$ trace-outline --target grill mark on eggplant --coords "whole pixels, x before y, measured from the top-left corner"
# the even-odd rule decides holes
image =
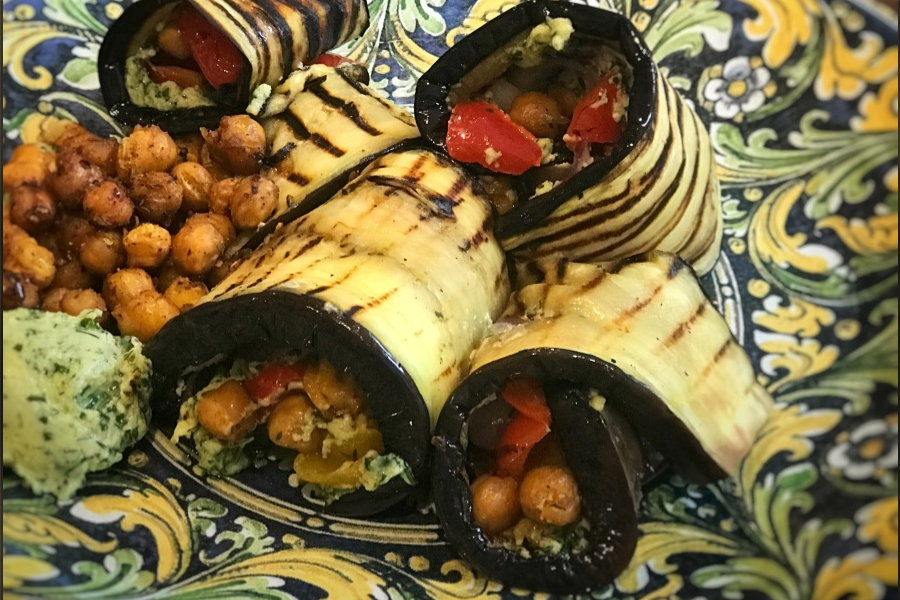
[[[294,252],[290,259],[291,261],[295,260],[310,250],[314,248],[321,243],[324,239],[323,237],[317,235],[308,241]]]
[[[382,134],[383,132],[372,125],[362,117],[357,106],[351,102],[335,96],[330,93],[325,89],[323,84],[327,78],[323,77],[321,78],[312,79],[307,83],[306,88],[324,103],[337,109],[355,124],[361,130],[372,136],[377,136]]]
[[[705,312],[707,307],[705,300],[699,304],[697,308],[687,320],[680,323],[676,329],[663,341],[662,345],[667,348],[673,346]]]
[[[458,367],[457,363],[453,363],[443,370],[439,375],[437,379],[442,379],[452,374]]]
[[[364,305],[355,305],[343,313],[349,317],[353,317],[361,311],[377,307],[396,293],[399,288],[393,288],[393,289],[378,297],[370,300]]]
[[[707,166],[713,159],[705,152],[701,151],[700,157],[698,158],[697,169],[699,173],[707,175],[700,210],[700,221],[688,237],[683,246],[685,248],[690,248],[697,240],[697,236],[699,232],[703,231],[704,238],[698,241],[701,253],[705,251],[712,242],[715,236],[716,227],[706,227],[704,223],[707,219],[710,206],[708,205],[713,195],[710,185],[714,180],[708,176],[709,172],[709,168],[705,169],[700,168],[701,160],[705,159]],[[699,127],[699,124],[695,122],[695,127]],[[696,183],[692,182],[692,192],[694,184]]]
[[[422,166],[425,164],[426,158],[425,154],[419,154],[413,164],[408,170],[406,176],[405,174],[404,179],[410,182],[415,182],[421,179],[423,175],[421,171]]]
[[[335,157],[342,157],[345,153],[345,151],[333,145],[328,139],[317,133],[310,132],[296,114],[289,110],[284,113],[281,117],[301,140],[310,140],[314,145]]]
[[[721,360],[732,346],[735,343],[733,337],[729,336],[726,340],[713,356],[711,360],[704,368],[700,376],[700,380],[704,379]]]
[[[260,51],[259,55],[262,60],[259,71],[264,74],[263,79],[269,73],[271,60],[269,45],[261,29],[257,26],[254,17],[242,8],[238,0],[219,0],[223,3],[229,6],[245,20],[246,26],[239,25],[229,14],[229,18],[240,28],[242,32],[246,32],[248,27],[254,33],[259,45]]]
[[[581,286],[582,292],[587,292],[595,288],[601,284],[605,280],[610,273],[606,270],[602,270],[589,281]]]
[[[303,186],[310,184],[310,179],[303,175],[299,173],[292,173],[288,176],[288,180],[298,185]]]
[[[556,264],[556,276],[557,280],[562,280],[565,276],[569,263],[569,259],[563,258],[558,260]]]
[[[429,213],[439,218],[455,219],[455,214],[453,208],[459,201],[455,201],[439,194],[423,194],[412,182],[390,176],[376,175],[371,175],[366,180],[370,182],[391,189],[394,194],[398,191],[403,192],[427,202],[431,202],[436,210],[430,210]]]
[[[294,51],[293,42],[293,34],[290,26],[285,17],[281,13],[273,0],[256,0],[256,2],[278,32],[281,47],[282,61],[282,73],[285,78],[293,69]]]
[[[288,142],[276,151],[270,154],[262,160],[262,164],[264,167],[273,168],[277,167],[281,162],[288,158],[290,154],[297,146],[295,142]]]
[[[321,45],[321,41],[319,37],[320,23],[318,14],[311,8],[302,2],[297,0],[279,0],[288,5],[299,13],[303,22],[307,30],[307,58],[319,55]],[[310,31],[316,31],[315,37],[309,34]],[[293,60],[290,68],[293,69]],[[286,71],[285,75],[289,74]]]
[[[630,307],[617,317],[614,323],[620,325],[632,318],[648,306],[663,289],[666,284],[660,284],[653,289],[649,295]]]
[[[489,240],[488,233],[486,227],[486,223],[483,222],[479,229],[458,248],[464,252],[468,252],[473,249],[478,247]]]
[[[371,93],[369,89],[350,77],[341,70],[337,69],[336,72],[344,81],[360,94],[366,96],[375,100],[384,107],[390,110],[394,109],[387,101],[377,95]]]

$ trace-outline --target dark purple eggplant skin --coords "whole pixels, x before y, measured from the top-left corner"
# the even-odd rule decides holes
[[[599,158],[567,181],[546,193],[519,203],[499,218],[497,233],[502,239],[529,230],[550,214],[565,201],[594,185],[628,155],[643,138],[651,134],[654,125],[657,94],[657,69],[650,52],[638,32],[626,17],[606,10],[555,0],[530,0],[521,3],[480,27],[450,48],[418,80],[415,97],[415,117],[422,135],[433,145],[446,150],[446,135],[451,112],[446,102],[450,90],[467,72],[516,36],[551,18],[569,18],[577,34],[619,43],[622,52],[633,69],[634,80],[630,94],[627,126],[609,157]],[[477,171],[478,165],[466,165]]]
[[[225,116],[244,113],[249,99],[249,65],[246,61],[239,80],[233,87],[231,100],[214,106],[210,106],[166,111],[135,105],[131,100],[126,87],[126,50],[133,37],[144,23],[157,11],[175,0],[140,0],[131,4],[111,26],[104,38],[98,54],[98,72],[103,99],[110,115],[117,121],[128,126],[143,125],[157,125],[171,134],[176,135],[199,132],[200,127],[217,128],[221,119]]]
[[[640,497],[640,485],[660,474],[648,452],[657,449],[679,473],[697,482],[710,482],[726,475],[705,453],[699,443],[653,392],[612,364],[590,355],[557,348],[541,348],[523,351],[488,364],[468,376],[454,392],[441,412],[431,443],[435,446],[431,482],[433,489],[442,491],[434,497],[436,511],[450,542],[464,558],[501,581],[536,590],[571,594],[610,583],[627,565],[633,553],[637,535],[637,503]],[[473,408],[491,394],[499,395],[508,380],[525,376],[544,382],[562,382],[561,388],[546,394],[554,428],[582,495],[582,507],[591,523],[590,548],[581,554],[527,559],[492,544],[474,523],[466,450],[461,440],[464,424]],[[610,411],[596,412],[583,397],[574,401],[572,395],[589,386],[605,396]],[[617,412],[641,439],[632,441],[620,431],[628,428],[615,421]]]
[[[369,410],[379,425],[386,451],[396,453],[407,462],[417,482],[424,482],[429,459],[430,419],[425,403],[410,376],[371,333],[345,314],[326,307],[325,302],[313,297],[279,291],[269,291],[200,304],[170,321],[143,348],[152,365],[152,405],[154,424],[170,434],[178,420],[181,403],[207,384],[214,374],[215,366],[201,370],[187,380],[180,397],[175,390],[187,369],[197,369],[218,355],[223,355],[218,367],[229,368],[234,359],[241,358],[251,361],[264,361],[286,354],[309,354],[328,361],[340,372],[349,374],[368,397]],[[358,490],[341,497],[324,509],[331,514],[358,517],[376,514],[400,502],[418,490],[395,477],[374,491]]]

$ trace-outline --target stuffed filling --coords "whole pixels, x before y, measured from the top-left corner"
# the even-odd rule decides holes
[[[503,46],[469,72],[449,93],[448,102],[451,113],[446,140],[449,154],[458,161],[478,164],[492,173],[481,178],[501,213],[507,211],[519,201],[548,192],[603,156],[608,156],[627,125],[629,93],[633,79],[632,70],[616,43],[598,40],[574,31],[571,21],[566,18],[549,18],[542,23]]]
[[[209,473],[222,476],[234,475],[251,464],[249,445],[273,444],[291,465],[299,481],[312,484],[314,495],[327,502],[360,488],[372,491],[393,478],[400,477],[411,486],[415,483],[410,468],[400,456],[386,451],[378,423],[371,417],[366,396],[349,376],[339,373],[328,361],[303,358],[260,363],[235,362],[230,370],[215,377],[202,389],[182,404],[179,419],[172,437],[173,443],[187,437],[193,442],[200,467]]]
[[[557,436],[541,383],[528,378],[516,378],[507,382],[499,397],[492,395],[473,409],[468,419],[466,435],[473,518],[492,544],[512,551],[525,558],[563,553],[576,554],[588,548],[587,533],[591,525],[582,513],[582,499],[576,479],[569,467]]]

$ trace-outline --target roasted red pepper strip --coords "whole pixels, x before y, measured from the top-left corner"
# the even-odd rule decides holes
[[[573,116],[563,140],[571,150],[588,143],[615,143],[621,134],[624,122],[615,121],[614,112],[616,99],[620,92],[620,87],[608,74],[578,102],[574,111]]]
[[[266,400],[292,382],[298,381],[302,378],[307,366],[303,361],[293,364],[276,364],[268,365],[243,383],[245,389],[251,397],[258,402]]]
[[[451,157],[462,162],[477,163],[495,172],[516,175],[520,175],[531,167],[540,166],[542,151],[534,136],[524,128],[513,122],[506,113],[496,106],[485,101],[460,102],[453,107],[447,133],[447,149]]]
[[[535,420],[521,413],[517,413],[504,432],[499,449],[497,465],[499,475],[520,478],[524,473],[525,464],[531,449],[550,432],[549,424]]]
[[[540,383],[534,380],[522,378],[509,381],[500,396],[518,411],[534,420],[549,426],[552,418]]]
[[[239,50],[224,34],[208,21],[195,9],[185,4],[178,12],[178,26],[185,42],[207,81],[215,88],[237,81],[243,64],[243,57]]]
[[[320,64],[331,67],[336,67],[343,64],[352,63],[364,65],[363,63],[332,53],[326,53],[313,60],[311,64]]]

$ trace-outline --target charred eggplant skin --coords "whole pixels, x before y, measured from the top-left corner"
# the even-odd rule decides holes
[[[637,31],[627,18],[619,14],[591,7],[550,0],[529,0],[514,7],[468,35],[442,55],[418,81],[415,98],[415,112],[417,123],[422,134],[430,143],[445,150],[450,111],[447,101],[451,88],[461,80],[469,70],[516,36],[551,18],[569,18],[578,33],[600,40],[618,43],[621,50],[633,70],[633,85],[629,92],[628,125],[609,156],[597,159],[561,186],[518,205],[502,216],[497,227],[497,236],[504,238],[530,229],[549,215],[566,200],[595,184],[621,162],[653,128],[657,93],[657,70],[651,54]]]
[[[430,418],[424,402],[411,378],[372,335],[351,318],[316,298],[280,291],[267,291],[199,305],[170,322],[144,347],[153,365],[153,406],[155,423],[170,433],[177,422],[181,403],[206,384],[213,374],[208,361],[214,354],[226,366],[238,358],[254,361],[265,361],[278,353],[307,351],[331,363],[339,371],[349,373],[367,394],[372,415],[377,420],[387,451],[396,453],[406,461],[417,481],[425,480],[428,457],[421,449],[428,448]],[[366,516],[382,511],[406,498],[414,489],[396,477],[374,491],[357,490],[342,497],[329,506],[329,513],[348,516]],[[182,379],[186,381],[180,395],[177,390]],[[185,372],[191,370],[195,372],[189,379]]]
[[[624,444],[622,426],[611,414],[596,411],[585,401],[575,398],[575,389],[588,382],[613,398],[634,386],[622,372],[589,356],[551,348],[544,348],[517,354],[488,364],[469,376],[455,391],[442,412],[435,431],[432,488],[442,492],[434,496],[436,510],[448,539],[465,559],[482,568],[499,580],[530,589],[563,594],[577,593],[611,582],[627,565],[635,549],[638,533],[637,525],[641,478],[641,453],[636,439]],[[588,548],[580,553],[524,558],[515,552],[493,544],[474,522],[469,478],[466,472],[466,446],[461,440],[466,420],[473,408],[491,394],[499,394],[506,382],[517,377],[531,377],[542,381],[568,382],[572,385],[554,383],[546,395],[555,430],[562,432],[559,436],[568,465],[575,475],[582,498],[582,512],[589,519]]]
[[[115,120],[128,126],[157,124],[173,135],[179,135],[198,131],[200,127],[216,128],[223,117],[244,112],[249,93],[241,94],[234,105],[218,105],[166,111],[137,105],[132,102],[126,84],[126,49],[136,31],[160,9],[177,0],[141,0],[130,5],[110,28],[103,40],[98,55],[98,69],[102,96],[109,113]],[[248,88],[249,77],[248,68],[243,67],[237,89]]]

